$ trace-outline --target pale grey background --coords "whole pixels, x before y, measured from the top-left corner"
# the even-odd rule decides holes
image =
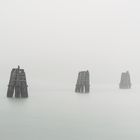
[[[140,101],[139,86],[135,88],[134,84],[139,84],[140,80],[139,45],[140,47],[140,7],[139,9],[140,2],[137,0],[51,0],[1,0],[0,3],[0,119],[0,139],[5,140],[78,140],[140,140]],[[11,69],[19,64],[26,70],[27,76],[27,81],[29,85],[29,99],[6,99],[6,92]],[[89,94],[78,94],[74,93],[74,88],[79,70],[84,70],[89,69],[91,73],[91,83],[93,88]],[[120,79],[121,72],[126,70],[130,71],[133,87],[131,90],[119,90],[118,86]],[[104,84],[113,84],[111,85],[102,85]]]
[[[140,77],[139,50],[140,42],[140,15],[139,17],[140,10],[139,6],[140,2],[137,0],[116,0],[118,1],[110,0],[37,0],[0,0],[0,60],[1,74],[0,74],[2,85],[7,84],[9,79],[9,75],[11,68],[17,66],[18,64],[26,70],[28,78],[28,83],[35,85],[44,85],[49,88],[56,88],[73,87],[76,81],[77,74],[79,70],[84,70],[89,69],[91,72],[91,80],[93,84],[105,84],[109,83],[114,84],[118,84],[120,79],[120,75],[122,71],[129,70],[132,78],[133,83],[140,83]]]

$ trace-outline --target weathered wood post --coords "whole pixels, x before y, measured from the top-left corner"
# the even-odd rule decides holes
[[[27,86],[28,88],[26,80],[26,75],[24,71],[24,69],[20,69],[19,65],[17,69],[13,68],[15,69],[12,69],[10,78],[7,92],[7,97],[13,97],[14,93],[14,89],[15,91],[15,97],[17,98],[21,97],[26,98],[28,97],[28,93]]]
[[[129,71],[125,71],[127,72],[123,72],[121,75],[121,80],[119,85],[120,89],[130,89],[131,87],[131,81]]]
[[[76,85],[75,90],[75,92],[80,93],[89,93],[90,91],[90,84],[89,71],[83,71],[79,72]]]

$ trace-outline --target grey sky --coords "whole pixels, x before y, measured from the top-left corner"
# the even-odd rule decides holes
[[[109,83],[118,84],[121,72],[126,70],[130,70],[131,77],[133,77],[133,82],[140,82],[140,65],[139,61],[140,55],[140,15],[139,17],[140,9],[139,7],[140,3],[138,0],[94,0],[26,0],[4,0],[0,2],[0,39],[1,37],[0,46],[0,63],[2,75],[0,76],[3,81],[8,83],[10,70],[18,64],[25,68],[27,72],[29,81],[31,84],[43,83],[47,85],[49,82],[52,87],[59,84],[75,84],[78,71],[88,69],[91,71],[91,78],[93,85],[96,83]]]

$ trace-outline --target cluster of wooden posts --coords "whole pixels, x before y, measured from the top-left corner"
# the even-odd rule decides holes
[[[79,72],[77,81],[75,89],[75,92],[82,93],[89,93],[90,89],[90,84],[89,71],[83,71]]]
[[[12,69],[10,78],[7,92],[7,97],[13,97],[15,93],[15,97],[18,98],[27,98],[28,96],[28,94],[26,76],[24,69],[20,69],[19,65],[18,68],[14,68]],[[87,71],[83,71],[79,72],[76,85],[75,88],[75,92],[80,93],[89,93],[90,91],[90,74],[88,70]],[[120,83],[119,85],[120,89],[127,89],[131,88],[131,84],[130,75],[128,71],[127,71],[123,73],[122,72]]]
[[[28,96],[27,83],[26,79],[26,75],[24,71],[24,69],[20,69],[19,65],[18,68],[16,68],[12,69],[10,78],[7,92],[7,97],[13,97],[13,96],[15,92],[15,97],[18,98],[22,97],[23,98],[27,98]]]

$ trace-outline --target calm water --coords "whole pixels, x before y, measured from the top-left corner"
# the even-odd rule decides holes
[[[90,94],[77,94],[68,90],[62,91],[48,91],[42,90],[30,91],[30,97],[27,99],[7,99],[4,95],[1,95],[0,104],[0,138],[3,140],[61,140],[140,140],[140,89],[139,87],[128,90],[120,90],[115,87],[95,87]]]

